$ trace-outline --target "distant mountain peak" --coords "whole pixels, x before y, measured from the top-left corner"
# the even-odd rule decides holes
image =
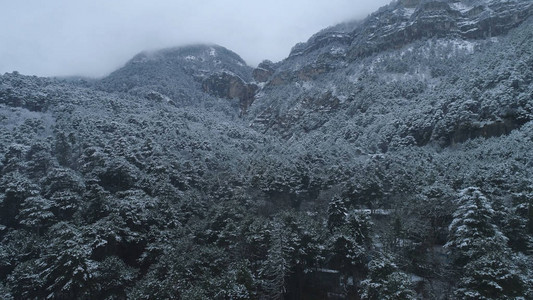
[[[107,77],[101,80],[100,87],[108,91],[133,92],[144,96],[148,95],[154,91],[173,99],[175,103],[186,103],[201,97],[199,93],[203,81],[212,75],[222,73],[233,74],[246,82],[252,81],[252,70],[239,55],[219,45],[207,44],[199,44],[151,51],[144,51],[136,55],[123,67],[112,73]]]
[[[141,63],[165,60],[167,61],[178,60],[203,62],[214,61],[221,58],[228,60],[232,60],[239,65],[246,65],[246,63],[239,55],[228,49],[218,45],[212,44],[195,44],[197,45],[192,45],[147,51],[143,51],[132,58],[129,63]]]

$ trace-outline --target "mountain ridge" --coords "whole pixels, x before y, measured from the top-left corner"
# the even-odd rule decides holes
[[[401,47],[417,40],[430,38],[455,37],[466,39],[482,39],[503,34],[511,28],[516,27],[527,18],[533,14],[533,6],[531,1],[452,1],[395,1],[379,10],[360,22],[347,23],[348,32],[335,30],[331,33],[327,30],[312,37],[305,43],[301,43],[293,47],[287,60],[296,59],[300,55],[318,52],[305,58],[313,57],[317,64],[323,61],[328,61],[328,56],[349,62],[374,52]]]
[[[250,68],[237,54],[223,47],[209,44],[178,47],[139,53],[124,66],[101,80],[97,85],[102,89],[110,91],[126,91],[133,90],[137,93],[147,95],[153,91],[166,97],[175,98],[172,103],[190,103],[190,99],[203,97],[202,92],[218,97],[238,100],[241,115],[246,114],[256,98],[256,94],[266,87],[313,80],[329,72],[334,72],[375,53],[397,49],[420,40],[451,38],[467,41],[479,41],[504,34],[509,30],[518,26],[533,14],[533,6],[530,0],[496,1],[431,1],[395,1],[383,7],[363,20],[339,24],[325,29],[314,35],[306,42],[294,46],[287,58],[277,63],[264,62],[254,69]],[[219,52],[221,60],[212,55],[216,48]],[[160,82],[166,82],[167,88],[161,89]],[[170,84],[181,88],[169,88]],[[182,81],[172,83],[169,79]],[[196,87],[190,90],[182,87]],[[304,56],[303,62],[298,58]]]

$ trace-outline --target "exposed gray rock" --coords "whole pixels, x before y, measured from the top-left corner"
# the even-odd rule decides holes
[[[339,26],[320,32],[312,37],[305,43],[301,43],[295,46],[281,69],[282,72],[293,71],[313,62],[324,60],[331,64],[332,69],[338,65],[338,60],[343,59],[349,62],[371,54],[389,49],[396,49],[417,40],[432,38],[453,37],[468,39],[481,39],[504,34],[519,25],[533,13],[533,7],[532,2],[527,0],[507,1],[437,1],[404,0],[392,3],[376,12],[360,23],[355,22],[348,26]],[[305,56],[305,62],[299,60],[299,56]]]
[[[245,114],[247,109],[254,99],[255,94],[258,88],[255,84],[246,83],[243,79],[238,76],[223,71],[222,73],[213,75],[208,77],[203,81],[202,86],[203,91],[217,97],[229,99],[239,99],[241,114]]]
[[[264,60],[266,61],[261,62],[256,69],[254,69],[253,73],[253,77],[255,81],[260,82],[260,83],[268,81],[274,73],[276,68],[275,64],[268,60]]]

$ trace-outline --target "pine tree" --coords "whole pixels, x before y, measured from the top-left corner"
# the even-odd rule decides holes
[[[291,267],[289,253],[293,252],[287,230],[279,220],[274,221],[270,232],[271,238],[271,243],[265,260],[260,271],[260,275],[263,279],[263,289],[270,299],[283,299],[284,295],[287,291],[287,282],[288,276],[291,271]]]
[[[2,283],[0,281],[0,298],[6,300],[12,300],[14,299],[8,287],[7,287]]]
[[[450,234],[446,246],[449,250],[456,267],[461,269],[461,277],[454,295],[460,299],[506,299],[513,297],[521,296],[525,293],[526,285],[524,278],[514,263],[514,257],[507,244],[508,240],[493,222],[494,211],[490,202],[481,192],[478,188],[470,187],[460,191],[458,202],[459,206],[453,215],[454,219],[449,227]]]
[[[463,270],[463,275],[460,279],[455,295],[459,299],[514,299],[517,297],[524,296],[525,290],[525,283],[522,275],[512,260],[507,257],[507,254],[497,253],[490,253],[481,257],[466,264]]]
[[[454,218],[449,227],[449,236],[446,245],[455,263],[459,265],[463,265],[482,256],[487,253],[503,251],[508,240],[492,221],[494,211],[489,200],[484,196],[478,188],[474,187],[469,187],[460,192],[458,202],[458,207],[453,215]]]
[[[337,227],[344,225],[346,221],[347,212],[346,205],[344,201],[338,197],[334,197],[330,202],[328,208],[328,218],[327,222],[329,230],[332,230]]]
[[[328,256],[330,264],[335,268],[343,272],[352,276],[358,273],[364,272],[367,261],[368,252],[371,245],[370,231],[372,226],[372,223],[368,214],[354,213],[346,214],[343,220],[343,225],[335,228],[329,239]]]
[[[284,252],[284,247],[282,237],[278,237],[272,246],[264,263],[260,274],[264,279],[263,284],[263,288],[270,299],[282,299],[287,290],[287,280],[290,270],[289,262]]]
[[[94,277],[96,273],[97,263],[90,258],[91,254],[91,247],[84,240],[81,232],[78,228],[67,223],[62,223],[57,224],[50,228],[49,233],[52,238],[50,245],[38,260],[38,266],[40,270],[40,276],[44,279],[47,297],[59,299],[78,299],[89,298],[94,281]]]
[[[408,276],[398,268],[396,264],[391,259],[385,255],[380,255],[371,261],[368,266],[369,272],[368,279],[361,281],[360,298],[366,300],[400,300],[415,299],[415,293],[411,287],[411,282]]]
[[[36,233],[39,234],[46,228],[51,225],[54,221],[54,215],[51,210],[53,202],[40,196],[33,196],[25,199],[21,207],[21,209],[17,217],[21,225],[23,225],[31,229],[35,230]]]

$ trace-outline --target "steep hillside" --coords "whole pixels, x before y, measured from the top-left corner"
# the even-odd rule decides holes
[[[412,136],[418,145],[424,145],[431,141],[447,144],[464,141],[470,137],[499,135],[510,131],[530,120],[531,110],[523,100],[517,105],[513,98],[528,99],[529,76],[531,36],[531,21],[524,22],[532,13],[532,1],[479,1],[475,2],[433,1],[397,1],[385,7],[362,22],[333,27],[314,36],[306,43],[296,46],[289,57],[280,64],[267,83],[250,114],[253,126],[263,131],[277,131],[287,137],[318,128],[330,118],[341,119],[348,110],[355,119],[369,109],[381,106],[382,114],[388,115],[389,121],[403,120],[400,125],[407,128],[406,136]],[[477,103],[470,117],[460,117],[452,107],[466,102]],[[494,93],[485,95],[471,93],[490,90]],[[507,88],[511,88],[515,94],[503,96]],[[462,99],[455,101],[449,97],[452,92]],[[503,34],[517,27],[509,36]],[[476,79],[490,83],[470,82]],[[464,29],[467,23],[472,29]]]
[[[533,151],[533,1],[447,0],[404,0],[392,2],[364,20],[332,26],[295,46],[287,59],[277,63],[265,61],[253,70],[237,54],[217,45],[199,45],[141,53],[104,79],[94,80],[39,78],[15,73],[0,75],[0,299],[529,299],[533,298]]]

